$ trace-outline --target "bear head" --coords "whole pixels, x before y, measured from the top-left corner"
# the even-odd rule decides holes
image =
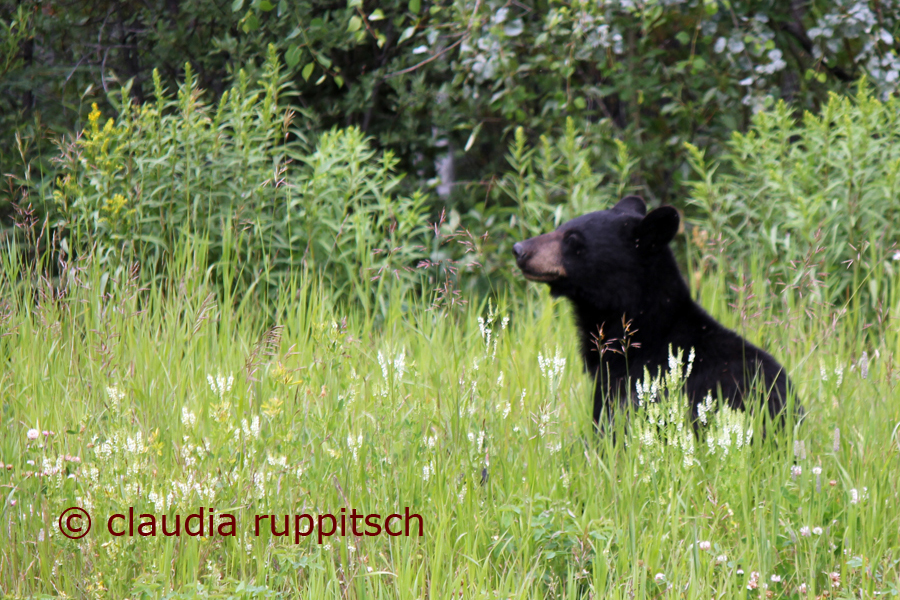
[[[589,213],[566,222],[554,231],[513,244],[513,251],[517,264],[527,279],[548,283],[554,296],[565,296],[580,304],[587,304],[598,310],[628,310],[640,305],[650,286],[667,287],[665,279],[673,274],[680,278],[673,255],[668,245],[678,231],[680,222],[678,211],[666,205],[648,213],[644,201],[638,196],[627,196],[610,209]]]

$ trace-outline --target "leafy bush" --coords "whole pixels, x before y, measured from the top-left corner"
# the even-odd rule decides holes
[[[748,134],[734,133],[722,165],[711,163],[700,149],[689,146],[692,166],[697,173],[689,203],[694,208],[695,242],[727,244],[728,252],[716,253],[709,260],[737,260],[746,264],[755,258],[768,266],[769,277],[782,286],[824,302],[845,302],[849,299],[873,309],[879,302],[881,273],[895,274],[900,231],[895,227],[900,213],[900,101],[893,97],[883,102],[875,97],[863,81],[854,99],[832,95],[818,116],[808,112],[799,120],[794,118],[792,108],[783,102],[756,115]]]
[[[441,183],[454,190],[453,206],[463,213],[473,207],[507,167],[498,149],[506,146],[519,125],[534,142],[545,132],[560,136],[570,116],[588,136],[591,124],[605,123],[627,142],[639,164],[635,170],[644,194],[666,201],[679,197],[681,179],[686,175],[684,140],[716,153],[734,129],[746,130],[752,113],[782,98],[814,111],[831,90],[842,92],[862,73],[868,73],[882,94],[896,92],[900,77],[896,38],[900,21],[891,3],[854,0],[782,2],[688,0],[540,2],[391,0],[380,3],[247,0],[193,2],[82,0],[53,4],[0,1],[0,21],[11,22],[19,11],[28,36],[5,51],[16,59],[0,79],[0,163],[15,165],[21,161],[12,142],[17,131],[23,135],[26,164],[48,154],[48,133],[81,129],[91,100],[105,110],[105,91],[119,82],[132,81],[129,93],[137,103],[152,102],[152,70],[157,67],[165,85],[173,86],[188,60],[214,101],[239,79],[240,69],[255,77],[271,42],[276,44],[318,132],[354,124],[376,140],[376,149],[392,148],[413,189]],[[435,161],[454,158],[456,186],[438,180]],[[0,197],[19,198],[15,184],[0,189]],[[32,171],[49,172],[42,161]]]
[[[464,285],[484,289],[502,284],[519,288],[525,284],[517,269],[512,268],[511,247],[517,241],[542,233],[579,214],[605,208],[633,188],[632,181],[636,162],[625,143],[615,138],[610,128],[602,125],[591,126],[587,131],[577,129],[574,119],[568,119],[563,133],[557,136],[550,132],[540,137],[537,144],[532,144],[523,127],[516,130],[505,157],[510,168],[496,183],[482,202],[462,213],[456,210],[450,211],[451,231],[457,228],[451,225],[458,222],[478,240],[477,253],[481,268],[475,277],[469,277]]]
[[[237,84],[223,94],[217,106],[205,104],[190,66],[175,98],[166,92],[158,75],[154,79],[155,102],[138,106],[129,100],[125,89],[119,117],[103,124],[96,104],[84,134],[65,146],[54,201],[64,247],[77,252],[89,248],[112,271],[137,258],[149,272],[161,273],[180,236],[197,235],[205,249],[207,267],[217,266],[228,289],[234,275],[243,291],[261,284],[274,291],[302,267],[324,279],[334,291],[368,307],[384,286],[362,284],[386,274],[407,284],[419,280],[412,267],[425,256],[426,217],[423,194],[397,195],[396,159],[391,152],[376,153],[358,127],[325,132],[309,150],[303,112],[291,107],[277,53],[272,49],[258,85],[242,73]]]

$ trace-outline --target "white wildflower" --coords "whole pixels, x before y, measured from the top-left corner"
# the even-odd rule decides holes
[[[207,375],[207,381],[211,391],[221,398],[225,395],[224,394],[230,391],[233,385],[234,378],[230,374],[226,377],[219,374],[217,376]]]
[[[708,424],[708,414],[712,410],[713,406],[713,397],[709,391],[704,401],[697,406],[698,416],[700,422],[704,425]]]
[[[347,443],[348,447],[351,451],[354,462],[358,461],[358,451],[362,445],[363,437],[361,433],[354,439],[351,433],[347,438]]]
[[[196,423],[197,418],[195,414],[187,409],[187,407],[182,407],[182,422],[188,429],[193,428]]]
[[[271,466],[278,467],[285,469],[287,468],[287,458],[284,456],[282,456],[267,454],[267,461]]]
[[[139,430],[133,438],[127,436],[125,448],[127,452],[134,454],[138,454],[143,453],[146,449],[143,443],[142,438],[142,434]]]
[[[124,399],[124,393],[117,388],[113,386],[106,386],[106,392],[108,397],[113,406],[118,406],[120,402]]]
[[[746,586],[748,590],[758,589],[758,581],[761,573],[755,571],[751,571],[748,582]]]
[[[538,357],[539,365],[543,377],[548,380],[551,394],[555,394],[558,388],[566,363],[566,359],[562,357],[560,349],[557,345],[554,357],[546,357],[540,352]]]

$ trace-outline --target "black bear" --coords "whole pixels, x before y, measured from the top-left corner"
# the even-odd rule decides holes
[[[587,371],[597,379],[592,418],[602,430],[601,415],[605,412],[609,419],[617,403],[633,402],[634,384],[642,380],[646,367],[652,376],[667,369],[670,346],[676,352],[681,348],[686,358],[691,348],[695,353],[692,369],[685,388],[696,420],[698,407],[710,393],[725,400],[733,408],[744,409],[744,398],[756,384],[767,399],[771,417],[783,416],[791,384],[782,366],[769,354],[718,323],[692,299],[669,244],[679,229],[679,213],[668,205],[647,213],[643,199],[628,195],[610,209],[587,214],[567,222],[554,231],[514,244],[513,251],[517,264],[527,279],[549,284],[553,296],[565,296],[572,302],[579,332],[581,352]],[[803,415],[797,402],[797,415]]]

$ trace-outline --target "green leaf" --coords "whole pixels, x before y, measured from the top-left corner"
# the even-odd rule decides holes
[[[369,17],[370,20],[375,21],[381,20],[385,18],[385,16],[382,10],[380,9],[376,9]]]
[[[314,69],[315,63],[311,62],[303,67],[301,74],[304,80],[308,81]]]
[[[261,0],[259,4],[259,9],[264,12],[269,12],[275,8],[275,5],[267,0]]]
[[[315,83],[315,85],[319,85],[326,79],[326,75],[324,73],[323,75],[319,77],[319,78]]]
[[[362,0],[349,0],[348,3],[348,8],[361,8],[362,6]]]
[[[335,83],[336,83],[339,88],[342,88],[344,84],[344,79],[340,76],[336,75],[334,78]]]
[[[348,25],[347,31],[352,32],[358,31],[362,27],[363,23],[360,17],[355,15],[350,18]]]
[[[421,0],[410,0],[408,4],[409,11],[418,14],[421,8]]]
[[[302,49],[294,43],[288,49],[285,54],[285,58],[287,65],[291,68],[296,67],[299,62],[302,55]]]
[[[680,109],[681,105],[676,102],[669,102],[663,106],[660,110],[660,115],[666,115],[674,113]]]
[[[332,62],[328,57],[320,53],[316,53],[316,58],[319,63],[326,69],[331,68]]]
[[[408,39],[414,34],[416,30],[416,26],[411,26],[404,29],[398,41],[398,45],[403,43],[404,41]]]
[[[575,98],[573,102],[576,108],[580,110],[582,110],[586,108],[586,102],[584,98],[579,96]]]
[[[675,36],[678,41],[683,45],[688,45],[690,42],[690,35],[683,31],[679,31]]]
[[[524,30],[524,24],[522,19],[516,19],[504,26],[504,32],[507,36],[512,37],[516,37],[520,35]]]
[[[257,17],[253,12],[248,11],[247,15],[244,17],[242,27],[243,30],[246,34],[259,28],[259,22]]]
[[[474,143],[480,130],[482,126],[482,123],[480,123],[474,127],[469,137],[464,150],[467,153]]]
[[[233,12],[237,12],[241,10],[242,9],[244,0],[233,0],[231,7]]]

